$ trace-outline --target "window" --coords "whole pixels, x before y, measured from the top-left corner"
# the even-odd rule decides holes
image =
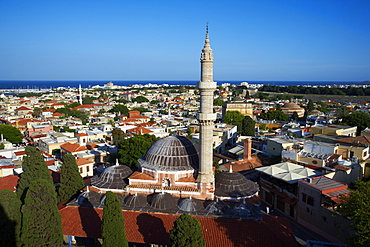
[[[88,165],[86,168],[87,173],[88,172],[90,171],[90,167]]]
[[[81,166],[79,169],[80,173],[83,173],[83,168]]]
[[[354,152],[352,151],[350,151],[350,157],[351,159],[354,155]]]
[[[302,201],[305,202],[307,201],[307,195],[304,193],[302,193]]]
[[[365,151],[363,157],[364,158],[368,157],[367,156],[367,151]]]
[[[307,204],[312,205],[310,206],[314,206],[314,198],[310,196],[308,196],[307,199]]]

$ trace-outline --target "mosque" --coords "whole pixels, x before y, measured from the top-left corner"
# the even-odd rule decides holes
[[[163,138],[154,143],[143,157],[138,160],[139,170],[134,172],[127,165],[116,164],[105,169],[101,175],[91,178],[91,185],[75,199],[71,201],[59,209],[62,219],[63,234],[68,240],[68,246],[82,239],[87,247],[91,243],[97,243],[101,237],[101,228],[105,198],[105,192],[111,191],[117,194],[121,202],[122,213],[125,220],[127,240],[137,246],[170,246],[169,232],[179,214],[190,214],[201,223],[203,235],[208,246],[298,246],[287,219],[261,213],[258,196],[259,188],[257,184],[248,179],[238,172],[233,172],[232,165],[235,169],[238,164],[230,164],[230,170],[214,176],[212,139],[214,124],[216,117],[213,111],[213,92],[217,86],[213,79],[213,56],[207,28],[205,44],[201,56],[201,79],[197,86],[200,92],[201,100],[200,112],[197,116],[200,128],[200,146],[196,145],[190,140],[182,136],[174,135]],[[256,162],[248,152],[244,159],[244,165],[250,166]],[[251,150],[251,139],[245,141],[246,150]]]
[[[124,206],[132,209],[136,207],[150,211],[150,207],[158,209],[169,210],[178,206],[177,210],[199,212],[203,210],[205,214],[223,214],[227,211],[234,216],[234,211],[221,209],[223,205],[227,208],[231,208],[230,203],[238,203],[238,207],[248,208],[249,215],[242,215],[248,218],[252,213],[254,219],[260,218],[258,207],[250,205],[246,200],[251,201],[258,205],[258,185],[237,172],[233,172],[231,166],[229,172],[224,172],[214,175],[213,162],[213,148],[212,143],[214,124],[217,115],[213,111],[213,93],[216,88],[216,84],[213,80],[213,65],[214,59],[207,28],[205,42],[201,55],[201,80],[197,84],[200,94],[200,111],[197,115],[200,132],[200,146],[183,136],[173,135],[160,139],[154,143],[143,157],[138,160],[138,171],[133,172],[128,166],[119,164],[109,167],[99,176],[92,177],[89,191],[83,193],[76,202],[82,205],[88,200],[95,201],[97,208],[102,202],[95,198],[109,190],[121,195]],[[203,204],[206,208],[198,207]],[[229,203],[224,205],[220,201]],[[206,200],[208,204],[201,203]],[[243,214],[239,208],[239,214]]]

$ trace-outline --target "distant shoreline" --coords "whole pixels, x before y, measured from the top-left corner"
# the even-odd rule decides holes
[[[141,80],[135,81],[129,80],[125,81],[117,80],[118,81],[111,80],[113,81],[105,80],[107,81],[99,80],[95,81],[91,80],[26,80],[0,80],[0,89],[46,89],[62,87],[67,87],[76,88],[80,85],[84,88],[92,87],[98,85],[102,86],[107,83],[111,81],[114,85],[121,86],[126,86],[138,84],[140,85],[151,84],[156,84],[161,85],[165,84],[174,85],[185,85],[196,86],[197,81],[185,80],[174,81],[168,80],[169,81],[161,80],[163,81],[152,80]],[[225,83],[229,83],[233,85],[239,84],[243,82],[247,82],[250,84],[258,84],[282,86],[287,86],[291,85],[295,86],[299,85],[312,86],[339,85],[346,85],[369,84],[370,81],[251,81],[245,80],[247,81],[217,81],[217,84],[220,85]]]

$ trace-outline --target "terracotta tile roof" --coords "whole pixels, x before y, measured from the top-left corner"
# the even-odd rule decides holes
[[[16,111],[25,111],[28,110],[26,111],[31,111],[31,109],[23,106],[18,108],[17,107]]]
[[[64,116],[64,114],[56,112],[52,114],[54,117]]]
[[[177,182],[196,182],[196,179],[193,177],[184,177],[186,178],[181,178],[176,181]]]
[[[343,138],[336,140],[339,143],[343,143],[352,145],[359,144],[370,145],[370,137],[366,136],[357,136],[355,137],[349,137]]]
[[[228,169],[230,169],[230,165],[232,165],[232,170],[236,172],[244,171],[249,170],[262,166],[261,160],[255,155],[254,155],[250,158],[252,159],[244,159],[229,163],[224,164],[224,166]]]
[[[17,176],[12,175],[8,175],[8,176],[0,178],[0,190],[4,189],[8,189],[14,191],[16,191],[16,187],[18,183],[19,177]]]
[[[26,152],[24,151],[16,151],[13,153],[17,156],[26,155]]]
[[[74,153],[72,152],[86,151],[87,149],[87,147],[85,146],[81,146],[77,143],[72,143],[68,142],[60,146],[62,148],[69,152]]]
[[[89,164],[93,164],[94,162],[91,161],[84,158],[77,158],[76,160],[77,166],[80,166]]]
[[[147,180],[155,180],[154,178],[146,174],[139,172],[135,171],[128,179],[132,179]]]
[[[79,133],[77,134],[75,135],[77,136],[81,136],[79,137],[84,136],[88,136],[88,134],[84,133]]]
[[[146,128],[142,127],[137,127],[126,131],[127,132],[135,134],[142,134],[150,133],[154,132]]]
[[[286,247],[296,247],[298,246],[288,220],[284,218],[276,217],[268,215],[262,215],[262,221],[223,218],[219,217],[215,218],[202,216],[193,216],[201,223],[203,233],[207,246],[218,247],[226,247],[230,246],[241,247],[259,247],[263,246]],[[175,214],[157,213],[151,213],[123,210],[123,217],[125,220],[125,225],[126,235],[129,242],[158,244],[163,245],[170,245],[169,231],[173,228],[173,223],[179,215]],[[91,208],[83,207],[67,206],[59,210],[62,217],[62,224],[63,234],[66,235],[96,238],[101,237],[101,224],[103,212],[103,208]]]

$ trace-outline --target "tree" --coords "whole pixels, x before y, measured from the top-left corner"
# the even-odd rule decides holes
[[[213,102],[214,106],[222,106],[224,102],[222,99],[218,98],[214,99]]]
[[[16,194],[12,191],[7,189],[0,190],[0,246],[20,246],[20,239],[21,217],[21,201],[18,199]]]
[[[370,127],[370,115],[367,113],[360,111],[356,111],[343,118],[343,120],[342,122],[350,126],[357,126],[357,135],[360,135],[361,131],[368,127]]]
[[[32,112],[33,117],[40,117],[42,113],[41,108],[37,107],[36,106],[33,110],[33,114]]]
[[[351,221],[351,226],[355,231],[355,235],[351,236],[350,243],[354,246],[367,246],[370,242],[370,181],[366,182],[362,181],[358,181],[355,186],[354,191],[348,196],[343,196],[340,201],[338,205],[337,210],[343,217],[348,217]]]
[[[241,131],[242,121],[244,117],[244,115],[238,111],[227,111],[224,117],[224,122],[228,124],[235,125],[237,126],[237,130],[240,132]]]
[[[120,145],[118,151],[118,152],[120,156],[119,162],[121,163],[131,167],[136,167],[138,166],[138,162],[137,160],[142,157],[158,138],[153,135],[145,134],[143,135],[134,135],[133,137],[125,139],[123,141]]]
[[[291,118],[295,121],[297,122],[299,118],[298,113],[295,111],[294,111]]]
[[[245,116],[242,121],[242,129],[241,134],[247,136],[255,136],[255,121],[249,116]]]
[[[117,147],[119,147],[119,144],[123,142],[123,140],[127,138],[127,136],[122,130],[118,128],[114,128],[111,133],[112,133],[113,144]]]
[[[121,104],[116,104],[118,105],[115,105],[112,109],[108,110],[112,113],[119,113],[123,115],[126,115],[127,117],[129,110],[126,106]]]
[[[310,99],[307,105],[307,110],[310,111],[311,111],[315,109],[313,101]]]
[[[274,110],[269,110],[268,112],[264,112],[260,114],[260,118],[265,119],[263,120],[268,120],[285,121],[289,121],[289,119],[288,115],[283,113],[282,111]]]
[[[22,228],[21,237],[22,245],[28,247],[51,246],[62,246],[63,242],[63,239],[61,223],[61,216],[57,208],[57,202],[55,188],[48,180],[42,179],[38,179],[31,182],[29,189],[27,192],[24,205],[22,208]]]
[[[149,102],[149,101],[146,97],[142,96],[137,96],[137,97],[132,99],[132,102],[139,102],[137,103]]]
[[[48,180],[52,185],[53,183],[49,171],[42,155],[36,148],[28,145],[25,149],[26,155],[23,159],[22,166],[23,172],[18,183],[17,192],[18,196],[23,202],[28,189],[32,181],[39,179],[43,179]]]
[[[72,198],[79,192],[79,190],[83,188],[85,184],[79,172],[77,164],[74,156],[70,154],[67,154],[63,156],[63,164],[61,168],[60,182],[60,186],[58,192],[58,202],[70,200]]]
[[[0,134],[3,134],[3,137],[10,142],[14,144],[17,144],[21,142],[23,138],[23,136],[22,134],[17,128],[7,124],[0,124]]]
[[[205,246],[205,242],[199,221],[191,216],[186,214],[182,214],[181,216],[177,218],[172,229],[170,231],[170,238],[171,246],[176,247],[200,247]]]
[[[110,191],[108,191],[105,198],[104,205],[102,221],[102,225],[101,227],[102,231],[103,247],[128,247],[128,242],[126,236],[123,216],[122,211],[121,204],[116,194]]]

